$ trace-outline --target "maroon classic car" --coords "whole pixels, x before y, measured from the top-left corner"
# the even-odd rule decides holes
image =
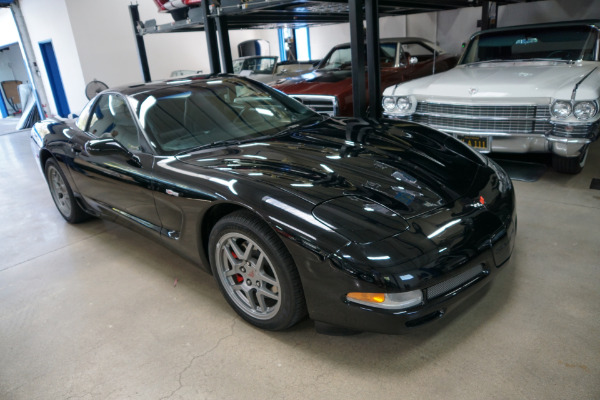
[[[291,96],[320,113],[332,116],[352,116],[353,108],[352,98],[351,53],[350,43],[336,45],[320,63],[315,71],[296,77],[280,80],[271,86]],[[421,38],[406,37],[380,39],[380,55],[381,85],[382,89],[394,84],[444,71],[454,67],[457,61],[456,57],[446,54],[433,43]]]

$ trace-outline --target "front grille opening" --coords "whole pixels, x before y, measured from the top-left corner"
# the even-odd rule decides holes
[[[447,280],[427,288],[426,295],[427,300],[431,300],[462,288],[481,279],[486,276],[488,273],[483,264],[479,264]]]
[[[312,109],[317,113],[326,115],[331,116],[337,116],[337,100],[335,96],[321,95],[289,95],[303,104]]]
[[[444,311],[443,310],[439,310],[432,313],[428,314],[423,317],[414,320],[408,321],[404,325],[409,328],[420,326],[436,320],[440,318],[444,315]]]

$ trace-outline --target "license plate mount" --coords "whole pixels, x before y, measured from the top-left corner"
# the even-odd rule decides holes
[[[461,135],[457,138],[471,147],[479,151],[485,152],[489,152],[489,145],[490,141],[488,137],[483,136],[469,135],[465,135],[463,136]]]

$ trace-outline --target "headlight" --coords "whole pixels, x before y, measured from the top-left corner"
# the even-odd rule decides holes
[[[423,299],[422,290],[415,290],[413,291],[398,293],[374,293],[354,292],[348,293],[346,297],[348,301],[359,304],[386,309],[405,309],[422,304]]]
[[[595,103],[590,101],[576,102],[573,112],[576,118],[582,120],[586,120],[591,118],[595,116],[597,112],[597,108]]]
[[[406,113],[410,110],[412,105],[410,99],[407,97],[399,97],[397,101],[396,102],[396,107],[398,111],[402,113]]]
[[[572,107],[570,102],[564,101],[556,101],[552,104],[551,109],[551,114],[557,118],[564,119],[568,117],[571,113],[572,111]]]
[[[393,112],[396,107],[396,99],[393,97],[384,97],[382,103],[383,107],[386,111]]]
[[[412,102],[410,97],[405,96],[399,97],[395,97],[387,96],[382,98],[382,105],[385,111],[390,113],[394,113],[407,114],[411,111],[412,106]]]

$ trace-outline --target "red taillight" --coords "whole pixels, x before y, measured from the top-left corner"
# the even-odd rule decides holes
[[[483,196],[480,196],[479,198],[479,202],[482,206],[483,205],[485,204],[485,200]]]

